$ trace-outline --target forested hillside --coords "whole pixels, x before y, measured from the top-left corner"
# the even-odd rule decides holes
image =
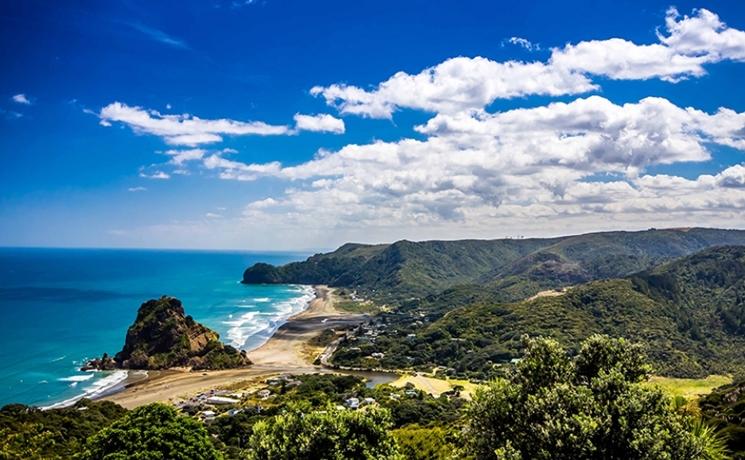
[[[475,284],[486,287],[501,300],[513,301],[523,299],[544,289],[572,285],[594,280],[621,277],[647,269],[657,264],[714,246],[745,243],[745,231],[695,228],[687,229],[651,230],[639,232],[607,232],[546,239],[522,239],[398,242],[387,245],[346,244],[332,253],[314,255],[306,260],[277,267],[266,264],[257,264],[244,271],[243,283],[281,283],[326,284],[332,286],[353,288],[363,294],[383,301],[398,303],[405,300],[428,296],[458,285]]]
[[[745,246],[728,246],[709,249],[625,278],[595,281],[574,286],[565,292],[549,292],[542,296],[517,302],[500,302],[500,293],[491,286],[463,286],[449,290],[420,302],[412,302],[391,313],[382,315],[370,329],[385,331],[370,341],[362,334],[347,341],[336,354],[336,362],[345,365],[399,368],[411,367],[423,369],[441,366],[453,374],[484,378],[499,374],[501,365],[521,355],[523,335],[552,337],[571,348],[593,333],[599,333],[628,338],[646,345],[652,362],[659,373],[677,376],[702,376],[712,373],[742,372],[745,368],[745,335],[743,328],[745,313]],[[372,353],[383,353],[382,358],[372,359]]]

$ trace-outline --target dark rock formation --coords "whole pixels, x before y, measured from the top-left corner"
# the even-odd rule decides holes
[[[102,359],[89,361],[82,369],[111,369],[113,361],[115,368],[134,369],[163,369],[177,367],[189,367],[195,369],[223,369],[247,366],[251,364],[244,351],[240,351],[219,341],[219,334],[197,322],[190,316],[186,315],[180,301],[172,297],[164,296],[159,299],[150,300],[141,305],[136,320],[128,330],[123,349],[112,359],[105,355]]]
[[[115,360],[108,355],[107,353],[103,353],[102,358],[95,358],[87,362],[81,369],[82,371],[97,370],[113,370],[117,368],[117,364]]]

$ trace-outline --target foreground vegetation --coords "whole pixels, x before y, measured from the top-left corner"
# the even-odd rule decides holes
[[[41,411],[17,405],[0,409],[0,459],[80,458],[85,459],[222,459],[437,459],[460,458],[485,459],[724,459],[729,455],[723,437],[689,410],[666,396],[661,390],[644,384],[650,368],[639,346],[621,339],[591,336],[573,356],[552,339],[525,340],[525,357],[506,376],[478,389],[469,404],[454,389],[436,398],[408,386],[367,388],[357,376],[313,375],[272,379],[260,390],[247,393],[236,405],[205,417],[204,407],[190,407],[182,413],[159,403],[128,412],[112,403],[82,402],[72,408]],[[742,443],[743,434],[735,430],[733,440]],[[722,393],[728,402],[731,388]]]

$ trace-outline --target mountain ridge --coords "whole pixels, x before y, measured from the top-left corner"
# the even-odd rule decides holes
[[[331,286],[353,288],[370,297],[387,302],[399,303],[408,299],[422,298],[461,284],[486,284],[502,292],[506,300],[517,300],[528,297],[544,289],[559,287],[600,279],[622,277],[644,270],[660,263],[710,247],[729,244],[745,244],[745,230],[694,228],[676,228],[633,232],[623,231],[590,233],[551,238],[476,240],[434,240],[418,242],[403,240],[388,244],[367,245],[356,243],[348,243],[329,253],[316,254],[301,262],[295,262],[277,267],[266,264],[257,264],[245,270],[242,283],[268,283],[326,284]]]

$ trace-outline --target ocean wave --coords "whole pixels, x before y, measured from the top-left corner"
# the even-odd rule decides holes
[[[232,346],[245,349],[249,338],[257,338],[260,343],[252,343],[251,348],[259,347],[265,341],[283,324],[293,315],[305,310],[315,295],[315,291],[312,286],[300,285],[294,285],[291,290],[298,296],[275,303],[271,311],[253,311],[242,314],[239,318],[223,322],[229,326],[227,336]]]
[[[127,379],[128,373],[126,370],[118,370],[116,371],[110,371],[94,372],[90,374],[91,378],[95,375],[104,375],[104,377],[95,380],[88,386],[83,389],[82,393],[66,400],[42,407],[44,410],[48,409],[66,407],[72,405],[79,400],[83,398],[89,398],[94,399],[102,396],[108,393]],[[81,376],[73,376],[76,377],[83,377]]]
[[[259,298],[254,298],[253,301],[255,302],[262,303],[266,303],[271,301],[272,300],[268,297],[261,297]]]
[[[81,375],[77,375],[66,377],[61,378],[57,379],[60,381],[67,382],[81,382],[89,380],[94,377],[94,373],[87,373],[89,374]]]

